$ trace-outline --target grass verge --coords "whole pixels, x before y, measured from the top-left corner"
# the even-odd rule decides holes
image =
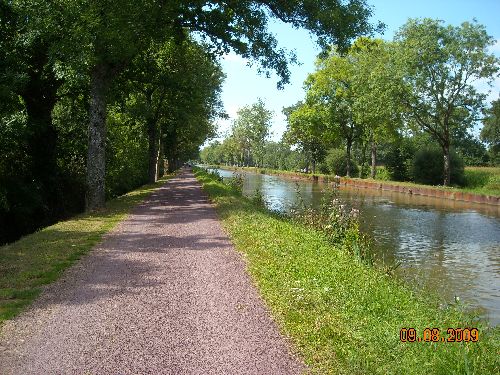
[[[500,196],[500,167],[466,167],[464,172],[465,176],[465,181],[466,185],[465,189],[471,192],[478,194]]]
[[[166,177],[153,184],[147,185],[108,202],[105,209],[89,214],[82,214],[70,219],[45,228],[35,233],[28,235],[13,243],[0,247],[0,326],[6,319],[12,319],[34,300],[42,290],[42,286],[56,280],[62,275],[63,271],[88,252],[101,241],[102,236],[114,228],[119,222],[123,220],[133,207],[144,200],[150,193],[166,181],[170,177]]]
[[[222,221],[234,244],[247,260],[249,271],[267,304],[284,333],[289,336],[313,373],[327,374],[496,374],[500,365],[500,332],[466,315],[456,306],[442,307],[435,296],[415,293],[409,286],[377,269],[361,264],[354,257],[331,245],[324,234],[271,213],[238,194],[235,190],[202,170],[197,170],[196,175],[213,202]],[[477,327],[479,331],[479,342],[400,342],[400,329],[414,327],[421,338],[424,328],[440,328],[442,337],[447,337],[447,328]]]

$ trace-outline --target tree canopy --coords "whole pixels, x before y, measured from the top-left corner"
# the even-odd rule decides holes
[[[369,33],[377,28],[368,22],[372,11],[365,0],[277,1],[188,1],[127,0],[118,2],[103,0],[70,0],[63,3],[53,0],[1,0],[0,5],[0,116],[1,120],[0,203],[0,240],[4,241],[82,209],[84,190],[86,210],[98,209],[104,205],[105,198],[125,191],[147,180],[154,181],[162,171],[164,158],[171,169],[196,154],[199,146],[214,133],[213,120],[223,114],[219,95],[223,76],[217,59],[231,50],[258,65],[262,73],[276,72],[280,79],[280,88],[290,80],[289,64],[295,61],[294,54],[281,48],[268,26],[272,20],[287,22],[298,28],[305,28],[317,36],[319,45],[326,49],[333,43],[344,49],[359,34]],[[256,158],[262,160],[262,151],[256,151]],[[254,148],[262,150],[262,144],[254,144]],[[33,220],[21,220],[27,216]]]
[[[396,62],[400,70],[402,84],[399,97],[405,107],[408,120],[415,124],[424,131],[432,135],[442,148],[444,160],[443,185],[450,185],[450,147],[455,129],[468,129],[479,120],[486,94],[477,91],[473,84],[481,79],[490,83],[499,70],[498,59],[487,50],[495,41],[486,32],[485,27],[475,22],[465,22],[460,26],[446,26],[438,20],[424,19],[422,20],[409,20],[401,29],[396,37]]]
[[[481,140],[485,142],[489,145],[490,149],[491,157],[494,161],[499,162],[500,152],[500,98],[491,103],[491,106],[485,110],[485,116],[483,120],[484,125],[481,131],[480,136]]]

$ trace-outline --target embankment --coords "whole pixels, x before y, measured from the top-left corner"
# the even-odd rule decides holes
[[[340,187],[345,186],[368,189],[381,190],[401,193],[404,194],[453,200],[472,203],[487,204],[489,205],[500,206],[500,196],[479,194],[468,192],[458,188],[451,188],[438,187],[408,183],[404,183],[366,179],[338,177],[329,175],[317,174],[310,174],[249,167],[233,167],[221,166],[222,169],[247,171],[257,173],[277,175],[284,178],[295,180],[302,180],[315,181],[323,183],[338,183]]]

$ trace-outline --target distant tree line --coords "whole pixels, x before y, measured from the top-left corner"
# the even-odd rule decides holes
[[[97,210],[103,207],[106,199],[123,193],[147,181],[154,182],[162,173],[165,165],[171,170],[198,154],[200,146],[214,133],[213,120],[223,114],[220,99],[221,85],[224,77],[217,59],[230,51],[256,62],[263,73],[277,72],[280,87],[289,81],[288,63],[294,60],[293,55],[277,47],[277,40],[268,30],[268,22],[273,18],[309,30],[317,36],[319,45],[325,48],[332,43],[344,51],[356,36],[369,33],[376,28],[368,22],[372,11],[363,0],[250,1],[78,0],[0,0],[0,244],[78,212]]]
[[[245,133],[235,125],[242,124],[240,112],[230,135],[221,143],[213,144],[201,153],[201,160],[228,164],[273,167],[282,154],[291,163],[282,163],[285,169],[302,170],[360,177],[376,177],[378,163],[386,166],[387,178],[445,185],[460,184],[464,165],[499,165],[499,100],[494,101],[488,108],[485,94],[477,91],[475,84],[481,80],[490,84],[499,73],[499,60],[487,50],[495,42],[480,24],[466,22],[457,27],[443,25],[440,20],[424,19],[409,21],[401,28],[392,42],[363,37],[357,39],[349,49],[342,51],[334,47],[318,58],[315,72],[309,75],[305,83],[305,99],[283,110],[287,118],[288,127],[280,143],[269,143],[262,137],[259,148],[270,153],[264,157],[242,159],[235,156],[242,149],[238,134]],[[484,125],[479,137],[469,131],[480,122]],[[249,142],[245,151],[248,156],[257,153]]]

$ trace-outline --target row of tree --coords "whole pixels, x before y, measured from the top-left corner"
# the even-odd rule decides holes
[[[196,155],[201,144],[214,133],[213,120],[221,114],[220,92],[224,76],[218,63],[214,61],[204,46],[186,36],[182,41],[171,39],[155,44],[136,57],[107,91],[106,130],[104,142],[106,150],[105,167],[105,192],[107,197],[119,195],[149,181],[154,183],[166,168],[173,171],[181,162]],[[89,140],[95,142],[85,125],[93,114],[89,112],[88,79],[79,75],[57,83],[57,98],[55,91],[51,108],[33,98],[33,103],[29,102],[29,95],[40,95],[43,101],[45,93],[50,93],[40,81],[38,94],[25,86],[23,71],[15,72],[12,64],[13,83],[5,93],[5,102],[11,107],[3,109],[0,147],[2,151],[0,186],[0,240],[9,241],[23,233],[84,209],[85,197]],[[34,83],[27,77],[29,86]]]
[[[263,101],[259,99],[256,103],[242,108],[238,110],[236,119],[232,124],[232,128],[222,144],[218,142],[212,143],[211,147],[205,148],[201,153],[203,160],[210,164],[219,163],[223,163],[231,165],[248,166],[264,166],[264,156],[269,153],[267,149],[269,144],[268,139],[272,122],[273,113],[265,108]]]
[[[322,48],[334,43],[343,51],[356,36],[371,32],[374,28],[368,21],[372,11],[363,0],[221,1],[105,0],[0,0],[0,243],[14,239],[20,235],[82,209],[93,210],[103,207],[107,196],[119,194],[143,182],[156,180],[162,165],[160,159],[167,158],[171,169],[190,157],[212,132],[212,120],[221,114],[219,95],[223,75],[216,60],[230,50],[259,64],[263,72],[276,71],[282,85],[289,81],[288,63],[295,58],[277,47],[277,40],[268,30],[268,22],[273,18],[307,29],[316,34]]]
[[[499,72],[499,60],[487,51],[494,41],[480,24],[466,22],[458,27],[443,25],[441,21],[429,19],[411,20],[400,29],[392,43],[360,37],[345,54],[332,50],[328,56],[318,59],[316,72],[310,74],[306,82],[306,99],[285,110],[288,118],[289,127],[286,135],[291,143],[312,155],[313,163],[321,159],[329,147],[343,145],[346,151],[347,175],[351,172],[351,151],[356,142],[362,150],[371,149],[372,168],[371,175],[375,176],[377,145],[388,138],[396,138],[405,132],[424,132],[429,134],[442,150],[443,162],[443,185],[450,185],[451,166],[450,151],[454,141],[465,137],[468,131],[484,117],[486,94],[477,91],[475,83],[481,80],[490,84]]]
[[[490,84],[499,71],[499,60],[487,51],[494,41],[480,24],[467,22],[457,27],[443,25],[440,20],[410,20],[400,29],[393,42],[363,37],[356,40],[350,48],[344,51],[333,48],[318,59],[316,71],[309,75],[305,83],[306,99],[283,110],[289,124],[281,142],[276,144],[265,141],[269,131],[271,115],[261,102],[240,111],[229,135],[222,143],[216,143],[202,151],[201,157],[204,162],[271,167],[273,160],[281,160],[280,154],[293,161],[288,169],[311,169],[315,172],[318,163],[323,171],[339,166],[338,153],[328,150],[344,148],[345,175],[353,175],[355,158],[362,167],[367,161],[367,150],[371,155],[371,178],[375,177],[378,152],[389,166],[394,178],[409,179],[409,165],[419,148],[433,143],[440,148],[442,156],[441,184],[450,185],[452,172],[452,148],[456,149],[467,163],[484,164],[487,158],[484,145],[468,131],[482,120],[484,124],[480,138],[490,146],[490,159],[492,163],[498,162],[499,130],[498,100],[489,108],[485,108],[486,95],[476,89],[479,80]],[[435,158],[435,152],[428,152],[426,158]],[[267,150],[266,155],[262,155],[262,150]]]

